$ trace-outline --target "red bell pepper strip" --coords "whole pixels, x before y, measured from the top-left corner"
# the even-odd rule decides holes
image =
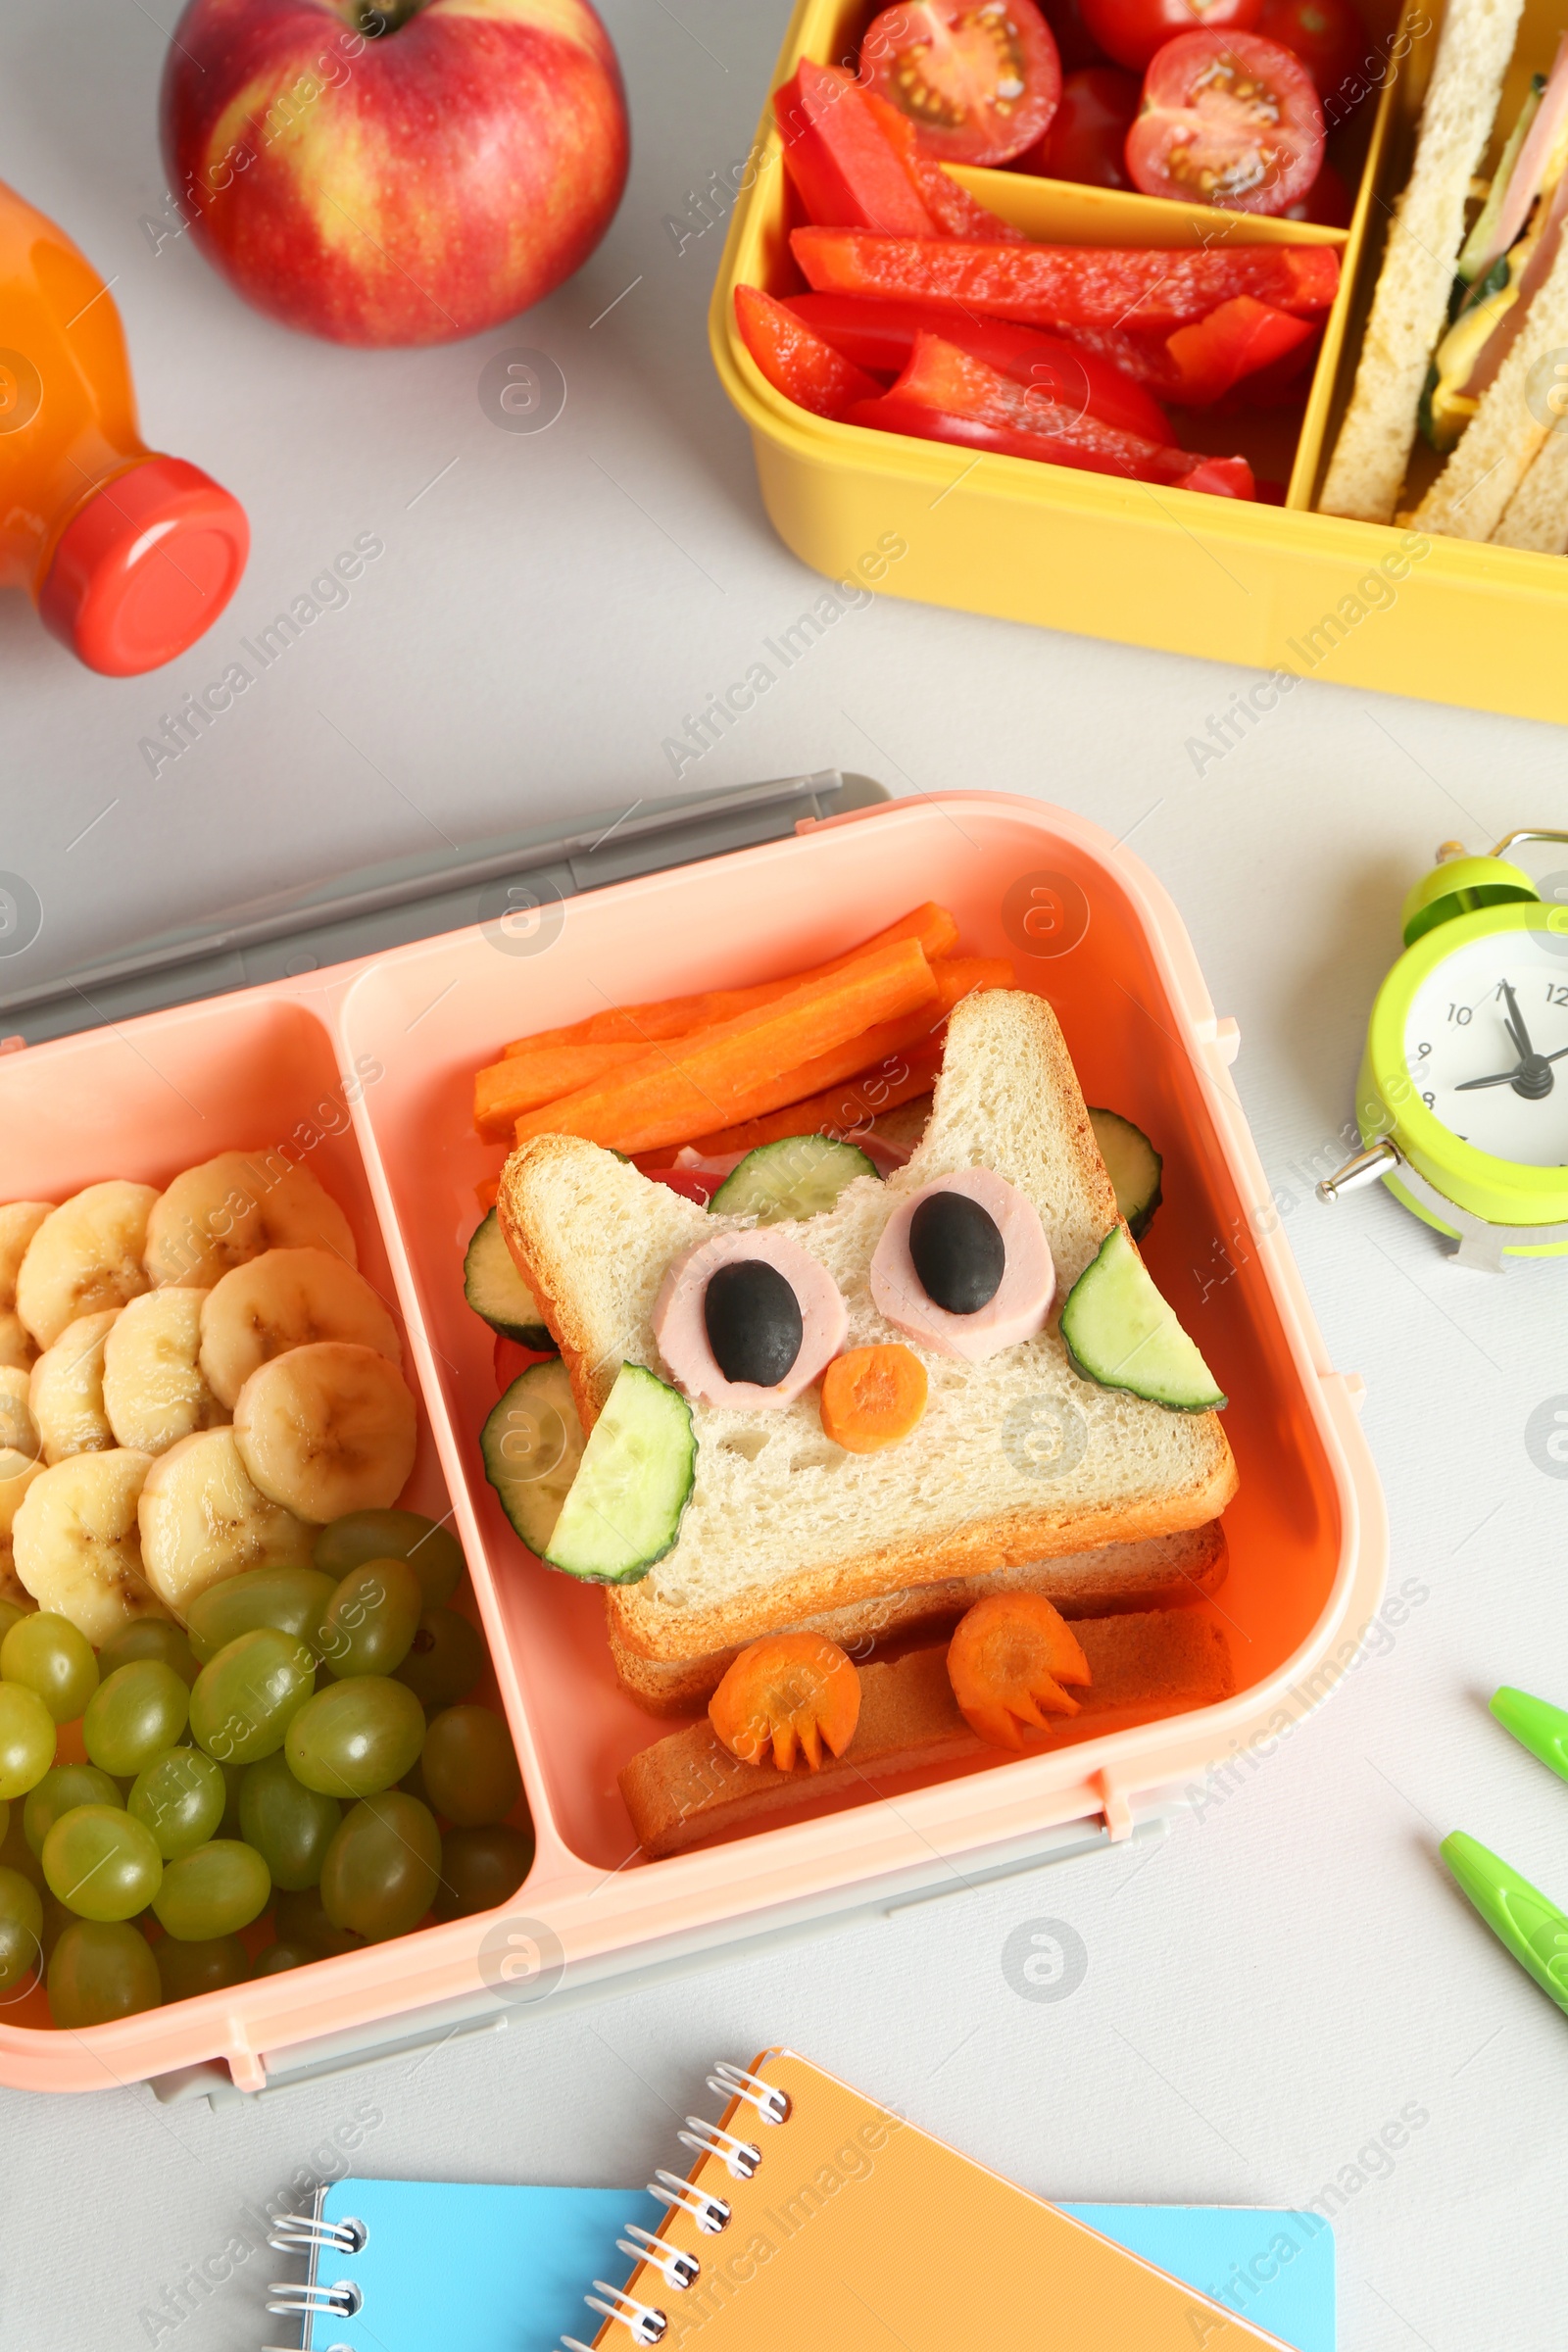
[[[1040,385],[1106,421],[1159,442],[1172,439],[1163,412],[1142,384],[1111,362],[1066,338],[998,320],[965,317],[935,305],[870,301],[860,297],[808,293],[785,297],[785,306],[839,351],[862,368],[892,375],[905,368],[921,328],[937,334],[1021,383]]]
[[[1234,295],[1248,294],[1293,314],[1314,314],[1329,307],[1339,283],[1340,265],[1337,250],[1322,246],[1214,246],[1202,251],[987,244],[885,236],[837,228],[802,227],[791,233],[792,252],[813,290],[940,303],[1042,327],[1107,326],[1165,332],[1200,319]]]
[[[849,406],[879,393],[879,383],[818,335],[786,306],[759,288],[742,285],[735,289],[737,322],[746,347],[768,381],[788,398],[817,416],[838,418]]]
[[[977,238],[992,242],[1022,242],[1022,233],[979,204],[919,147],[914,123],[842,69],[803,60],[794,77],[775,92],[773,102],[786,171],[813,223],[914,236]]]
[[[1251,496],[1251,477],[1243,461],[1209,460],[1121,429],[1043,396],[1039,388],[1023,385],[943,339],[923,331],[917,335],[909,363],[888,395],[856,405],[848,414],[849,421],[1012,454],[1151,482],[1191,485],[1193,476],[1218,465],[1232,495]]]
[[[1292,353],[1314,332],[1309,320],[1294,317],[1245,294],[1223,302],[1203,319],[1174,330],[1166,339],[1165,350],[1181,373],[1182,385],[1175,397],[1192,406],[1216,401],[1243,378]]]
[[[918,129],[912,119],[874,92],[867,91],[864,98],[873,118],[910,174],[933,220],[936,234],[965,241],[1000,243],[1027,243],[1026,234],[981,204],[920,144]]]
[[[845,70],[803,61],[794,77],[775,92],[773,104],[786,172],[813,222],[928,239],[941,233],[906,166],[865,102],[867,97]]]
[[[854,405],[842,421],[873,429],[940,442],[986,453],[1007,455],[1128,478],[1162,479],[1174,485],[1248,500],[1255,496],[1250,469],[1245,460],[1205,458],[1172,449],[1163,453],[1169,463],[1164,474],[1131,472],[1105,453],[1091,452],[1073,444],[955,416],[889,394]]]

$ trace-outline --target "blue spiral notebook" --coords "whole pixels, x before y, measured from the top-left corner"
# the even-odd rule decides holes
[[[281,2290],[270,2309],[304,2313],[303,2352],[426,2352],[440,2344],[470,2352],[555,2352],[564,2333],[584,2333],[583,2290],[596,2278],[617,2283],[628,2275],[627,2254],[616,2249],[631,2224],[656,2233],[665,2213],[650,2194],[634,2190],[446,2184],[343,2180],[318,2194],[310,2286]],[[1061,2209],[1301,2352],[1336,2352],[1334,2232],[1313,2214],[1275,2209],[1075,2204]]]

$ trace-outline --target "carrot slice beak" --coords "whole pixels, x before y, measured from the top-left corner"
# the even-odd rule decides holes
[[[861,1688],[853,1661],[839,1645],[815,1634],[767,1636],[744,1648],[730,1666],[710,1702],[709,1717],[718,1740],[741,1761],[760,1765],[770,1752],[779,1771],[792,1771],[800,1758],[811,1773],[821,1768],[823,1742],[836,1757],[851,1743],[858,1717]]]
[[[959,1710],[980,1739],[1020,1753],[1033,1744],[1026,1736],[1030,1731],[1050,1735],[1055,1727],[1051,1718],[1070,1717],[1080,1710],[1065,1686],[1088,1686],[1091,1677],[1080,1643],[1058,1612],[1040,1594],[1023,1592],[991,1595],[965,1614],[955,1634],[948,1652],[949,1676]]]

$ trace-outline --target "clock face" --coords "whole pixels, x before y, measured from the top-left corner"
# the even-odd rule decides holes
[[[1513,929],[1473,938],[1438,963],[1416,991],[1407,1019],[1403,1042],[1408,1074],[1428,1108],[1454,1136],[1497,1159],[1542,1167],[1568,1164],[1568,940],[1537,930]]]

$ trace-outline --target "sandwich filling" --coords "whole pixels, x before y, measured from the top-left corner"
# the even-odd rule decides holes
[[[1551,270],[1568,218],[1568,36],[1563,35],[1549,77],[1536,74],[1490,182],[1474,183],[1482,205],[1460,253],[1448,310],[1449,324],[1434,355],[1421,409],[1421,428],[1432,445],[1445,454],[1455,445],[1498,372],[1524,323],[1530,300]]]

